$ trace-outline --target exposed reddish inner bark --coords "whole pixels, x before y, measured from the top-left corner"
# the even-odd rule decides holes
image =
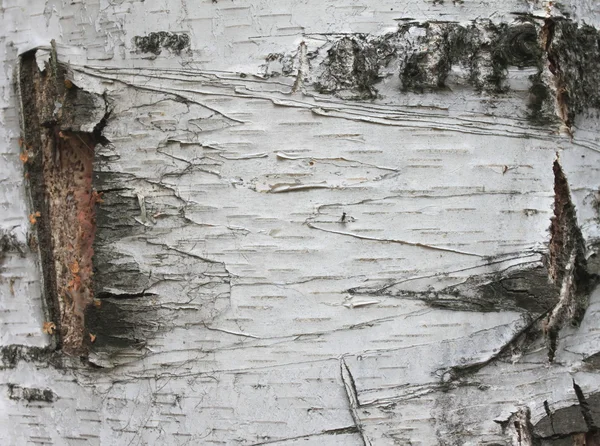
[[[58,328],[59,344],[66,354],[86,354],[88,338],[85,327],[85,308],[93,302],[92,275],[93,243],[96,231],[95,206],[98,198],[92,187],[92,175],[94,148],[98,141],[98,134],[78,131],[78,124],[93,105],[91,95],[80,90],[71,81],[65,81],[64,70],[57,62],[54,53],[44,71],[38,70],[34,51],[22,56],[20,71],[20,93],[23,106],[23,127],[25,148],[28,152],[26,162],[32,195],[34,215],[40,215],[34,223],[37,231],[44,272],[45,292],[49,316]]]
[[[54,129],[53,138],[49,138],[43,148],[44,179],[49,206],[49,212],[56,276],[57,293],[59,297],[60,313],[60,332],[64,350],[71,353],[82,353],[85,339],[85,325],[84,316],[85,308],[93,301],[93,292],[91,287],[93,244],[96,229],[95,220],[95,198],[92,188],[92,173],[94,142],[91,134],[64,132]]]

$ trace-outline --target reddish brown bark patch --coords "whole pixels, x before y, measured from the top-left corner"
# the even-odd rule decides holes
[[[99,198],[92,189],[92,172],[95,146],[102,138],[99,131],[89,132],[79,131],[83,127],[87,127],[97,114],[94,110],[102,101],[95,96],[80,89],[65,77],[65,68],[59,65],[54,51],[42,72],[38,67],[34,50],[23,55],[20,60],[19,87],[22,106],[24,143],[28,154],[26,165],[31,191],[34,215],[40,215],[35,220],[43,266],[45,292],[49,318],[57,325],[60,345],[66,354],[85,354],[87,338],[84,316],[86,307],[93,302],[92,277],[93,243],[96,231],[95,205]]]
[[[95,215],[95,200],[92,188],[92,165],[95,142],[90,134],[82,133],[67,133],[59,131],[54,142],[44,145],[44,176],[47,188],[46,192],[50,202],[49,213],[52,235],[54,258],[56,266],[57,291],[61,308],[60,332],[64,350],[68,352],[81,353],[85,337],[84,322],[84,313],[87,306],[93,302],[93,292],[91,287],[93,244],[96,230]],[[57,158],[52,159],[54,152],[59,154]]]

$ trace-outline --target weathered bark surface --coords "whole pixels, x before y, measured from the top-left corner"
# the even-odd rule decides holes
[[[1,85],[3,213],[0,217],[1,394],[0,443],[5,444],[62,444],[567,445],[600,444],[600,291],[596,288],[600,239],[600,148],[596,115],[600,106],[600,19],[592,1],[565,3],[508,1],[493,5],[479,1],[319,1],[291,2],[121,0],[64,4],[4,2],[1,54],[7,76]]]

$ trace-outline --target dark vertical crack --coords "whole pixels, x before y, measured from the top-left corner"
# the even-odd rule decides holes
[[[573,380],[573,388],[578,399],[581,412],[583,418],[590,433],[598,433],[598,428],[595,424],[590,406],[580,386]]]
[[[550,361],[554,361],[560,329],[567,323],[578,325],[585,313],[588,303],[589,295],[597,281],[596,276],[588,273],[585,255],[585,246],[583,237],[577,222],[576,213],[567,179],[557,158],[553,163],[555,197],[554,204],[554,215],[551,220],[550,232],[551,236],[547,262],[550,280],[560,287],[559,301],[549,314],[545,322],[545,331],[547,335],[549,346],[548,356]]]
[[[549,404],[547,400],[544,400],[543,404],[544,406],[545,411],[549,419],[552,432],[555,433],[554,422],[553,418],[553,414],[551,410],[550,409]]]
[[[106,92],[102,96],[104,103],[104,114],[100,121],[94,126],[92,133],[96,141],[100,144],[105,145],[109,144],[109,140],[103,135],[103,132],[108,123],[108,118],[109,120],[111,114],[111,110],[109,106],[108,98]]]

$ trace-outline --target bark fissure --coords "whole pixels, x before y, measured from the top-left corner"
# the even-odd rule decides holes
[[[143,291],[136,293],[112,293],[107,291],[103,291],[96,295],[97,299],[133,299],[143,297],[147,297],[156,296],[156,293],[152,293]]]
[[[584,316],[589,300],[589,295],[596,285],[598,277],[587,270],[586,251],[582,234],[577,219],[575,206],[572,202],[569,184],[558,159],[553,162],[555,203],[554,204],[554,215],[551,220],[549,253],[547,262],[549,278],[555,285],[560,286],[560,292],[557,304],[549,314],[544,323],[544,330],[547,335],[549,344],[548,355],[549,360],[553,361],[556,353],[559,331],[567,324],[578,325]]]
[[[598,427],[595,423],[590,406],[580,386],[573,379],[573,388],[577,398],[579,402],[579,408],[580,406],[582,416],[590,433],[595,433],[598,431]]]

